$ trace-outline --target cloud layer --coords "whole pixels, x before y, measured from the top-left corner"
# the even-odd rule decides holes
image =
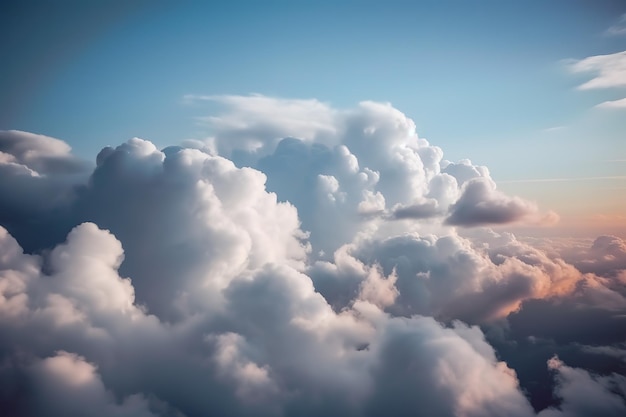
[[[0,408],[15,416],[117,415],[122,416],[302,416],[335,415],[539,416],[620,415],[626,410],[621,356],[606,353],[620,351],[626,310],[626,242],[615,236],[603,236],[592,242],[529,244],[508,233],[496,233],[483,226],[536,221],[542,214],[534,203],[499,192],[486,167],[444,160],[442,150],[416,135],[414,122],[387,103],[364,102],[351,109],[336,109],[315,100],[284,100],[261,96],[191,97],[187,100],[214,100],[224,106],[223,113],[203,119],[213,127],[212,136],[159,150],[151,142],[137,138],[99,153],[94,167],[74,157],[63,141],[22,132],[2,132],[0,239]]]

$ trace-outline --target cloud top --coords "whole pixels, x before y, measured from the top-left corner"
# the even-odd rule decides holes
[[[482,226],[532,220],[541,214],[534,204],[498,191],[488,169],[466,160],[446,162],[442,150],[417,135],[413,121],[388,103],[363,102],[351,109],[338,110],[314,100],[287,100],[256,96],[217,97],[227,108],[213,120],[213,137],[160,149],[139,137],[101,151],[87,171],[69,170],[75,160],[68,146],[56,139],[19,132],[3,132],[0,191],[0,409],[16,416],[112,415],[117,416],[370,416],[389,415],[488,416],[618,415],[623,409],[620,377],[601,375],[602,367],[587,366],[575,356],[549,362],[535,346],[529,366],[513,351],[525,341],[553,334],[557,342],[576,344],[579,354],[619,361],[619,357],[599,353],[619,350],[613,330],[626,312],[624,240],[614,236],[601,236],[594,242],[548,250]],[[557,380],[540,385],[540,394],[551,398],[553,390],[563,401],[534,409],[536,397],[527,393],[540,381],[525,369],[537,365]],[[558,344],[549,355],[559,354],[567,348]]]

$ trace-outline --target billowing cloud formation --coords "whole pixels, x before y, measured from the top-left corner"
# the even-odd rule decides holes
[[[454,163],[443,160],[443,151],[416,136],[414,122],[388,104],[365,102],[351,110],[336,110],[318,102],[256,97],[219,97],[230,110],[210,121],[217,127],[208,143],[192,142],[159,150],[151,142],[135,138],[115,148],[102,149],[89,175],[48,168],[48,155],[73,159],[61,142],[32,136],[6,147],[10,163],[28,168],[6,170],[0,194],[10,211],[0,211],[0,408],[15,416],[97,415],[130,416],[380,416],[384,415],[507,416],[610,414],[623,408],[622,377],[579,363],[569,367],[561,345],[534,363],[547,373],[546,360],[558,353],[566,362],[550,361],[557,385],[525,386],[528,379],[515,348],[521,339],[555,337],[556,343],[575,343],[581,355],[596,358],[621,348],[614,331],[595,332],[602,325],[566,321],[569,313],[591,318],[620,331],[626,308],[622,239],[604,236],[588,247],[571,245],[559,251],[545,251],[509,235],[477,230],[470,238],[459,235],[458,227],[519,221],[537,212],[533,204],[497,192],[487,169],[465,160]],[[537,406],[537,396],[550,396],[553,391],[563,400]],[[590,393],[583,405],[575,393],[581,386]],[[51,193],[55,191],[55,204],[44,204]],[[533,320],[547,311],[551,320]],[[23,197],[10,197],[18,186]]]
[[[251,166],[262,171],[267,177],[267,187],[282,199],[297,206],[303,229],[311,232],[310,241],[315,252],[331,253],[365,229],[411,229],[424,227],[424,222],[412,221],[416,219],[432,219],[426,224],[440,224],[442,219],[450,216],[450,224],[469,226],[507,223],[534,218],[538,209],[532,203],[506,196],[497,191],[486,167],[473,165],[468,159],[453,163],[443,159],[442,149],[417,136],[414,122],[388,103],[362,102],[355,109],[337,110],[315,100],[286,100],[257,96],[221,96],[203,98],[224,104],[226,112],[207,119],[214,132],[204,145],[231,158],[240,166]],[[401,220],[403,224],[393,225],[379,219]],[[238,137],[256,145],[237,143]]]

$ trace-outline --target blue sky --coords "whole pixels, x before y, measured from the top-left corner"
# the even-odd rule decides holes
[[[18,417],[167,417],[437,416],[442,417],[626,417],[626,0],[235,1],[89,0],[0,0],[0,414]]]
[[[624,87],[581,90],[575,88],[593,77],[593,73],[571,73],[568,61],[626,50],[626,36],[606,31],[619,25],[626,6],[622,1],[445,2],[304,1],[238,1],[232,2],[183,2],[179,4],[160,2],[88,2],[47,2],[7,5],[2,24],[1,55],[9,58],[0,70],[1,128],[25,130],[64,139],[79,155],[91,158],[103,145],[119,143],[137,135],[163,146],[188,138],[206,136],[208,131],[195,120],[216,110],[210,106],[190,106],[181,99],[186,94],[258,94],[287,98],[315,98],[339,108],[349,107],[364,99],[389,102],[415,120],[419,135],[442,147],[447,159],[469,158],[475,163],[487,165],[503,189],[554,204],[554,183],[519,183],[528,179],[626,176],[626,163],[615,161],[626,159],[626,110],[593,108],[599,103],[624,98]],[[623,189],[624,180],[603,180],[603,189]],[[586,180],[575,187],[597,189],[597,180]]]

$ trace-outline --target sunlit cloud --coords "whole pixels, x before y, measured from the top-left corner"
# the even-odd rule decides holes
[[[205,116],[211,131],[210,146],[198,140],[159,149],[149,140],[133,138],[117,146],[102,148],[91,165],[78,160],[62,140],[23,132],[1,132],[0,172],[0,406],[19,416],[265,416],[340,415],[357,417],[422,414],[442,416],[566,416],[584,409],[599,415],[609,409],[621,414],[626,408],[613,387],[619,377],[596,375],[595,370],[546,356],[531,364],[553,374],[557,386],[543,383],[541,392],[562,399],[534,411],[526,388],[534,386],[514,351],[521,336],[540,348],[549,335],[572,338],[580,354],[620,361],[621,316],[625,314],[626,241],[610,234],[590,241],[522,241],[511,233],[491,231],[492,225],[555,223],[558,215],[520,197],[500,191],[488,168],[464,159],[453,162],[444,159],[444,150],[417,135],[414,121],[388,103],[365,101],[343,110],[318,101],[252,96],[210,96],[220,107],[216,116]],[[556,343],[550,356],[568,348]],[[568,181],[581,179],[560,178],[529,181]],[[584,404],[574,392],[585,388]],[[589,177],[607,181],[618,177]]]

